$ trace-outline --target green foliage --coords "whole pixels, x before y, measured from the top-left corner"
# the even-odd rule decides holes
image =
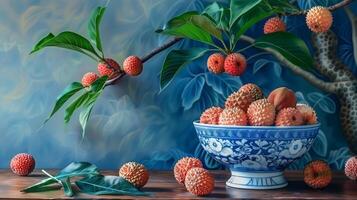
[[[183,66],[188,63],[204,55],[208,50],[204,48],[190,48],[192,49],[184,50],[174,50],[168,53],[168,54],[165,60],[160,76],[160,85],[161,89],[164,89],[170,82]]]
[[[141,191],[134,187],[132,184],[121,177],[115,176],[109,176],[98,175],[94,176],[86,177],[82,179],[75,182],[75,183],[80,190],[80,191],[88,194],[97,195],[137,195],[148,195],[148,194]]]
[[[218,3],[214,2],[206,7],[201,14],[195,11],[184,13],[169,20],[164,29],[157,32],[195,40],[213,46],[215,50],[220,51],[225,54],[237,51],[236,46],[241,36],[254,25],[263,20],[274,15],[298,11],[298,9],[287,0],[231,0],[228,9]],[[258,39],[254,45],[255,47],[264,48],[270,48],[275,50],[281,54],[284,58],[296,65],[305,69],[312,66],[312,59],[305,43],[300,39],[289,33],[277,33],[275,34],[265,35]],[[166,87],[184,65],[201,56],[205,53],[204,49],[200,49],[200,53],[196,51],[174,50],[170,52],[166,58],[161,71],[160,85],[162,90]],[[205,16],[199,20],[195,20],[196,16]],[[212,37],[217,38],[220,43],[212,39]],[[207,23],[208,19],[211,23]],[[178,61],[182,57],[182,61]]]
[[[55,176],[51,176],[41,181],[20,191],[25,193],[40,192],[48,191],[56,189],[63,187],[65,195],[70,197],[75,195],[71,182],[71,178],[76,177],[84,177],[76,182],[75,183],[80,190],[80,192],[96,195],[104,195],[108,194],[117,195],[131,195],[135,196],[140,195],[147,195],[147,193],[141,192],[131,184],[120,177],[114,176],[105,176],[101,175],[97,167],[91,163],[85,162],[73,162],[63,169]]]
[[[101,52],[103,57],[104,57],[100,35],[100,23],[106,9],[105,7],[97,7],[97,8],[92,14],[90,20],[88,24],[88,32],[91,42],[96,45],[97,49]]]
[[[304,41],[292,34],[287,32],[277,32],[275,33],[267,34],[255,40],[254,46],[261,48],[269,48],[273,49],[277,51],[289,61],[294,64],[304,69],[308,69],[312,67],[313,63],[313,59],[310,54],[309,50]]]

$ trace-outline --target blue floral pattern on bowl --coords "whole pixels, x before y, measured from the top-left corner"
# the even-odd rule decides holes
[[[312,145],[319,131],[319,124],[313,125],[286,127],[264,126],[260,127],[254,126],[238,126],[210,125],[194,122],[198,137],[203,148],[216,160],[229,167],[232,173],[232,177],[227,181],[227,185],[238,188],[259,189],[270,189],[284,187],[287,183],[283,176],[283,170],[291,163],[295,160],[303,156],[309,149]]]

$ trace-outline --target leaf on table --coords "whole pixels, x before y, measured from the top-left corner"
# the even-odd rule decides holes
[[[71,185],[70,178],[66,177],[68,178],[66,178],[63,180],[61,180],[62,185],[64,190],[64,194],[68,197],[70,197],[74,196],[74,192],[72,187]]]
[[[278,52],[290,62],[299,67],[306,70],[311,68],[313,64],[313,58],[312,58],[308,48],[304,41],[291,33],[285,32],[274,32],[276,33],[267,34],[255,40],[254,46],[261,48],[269,48],[274,50]]]
[[[109,176],[98,175],[94,176],[86,177],[82,179],[75,182],[80,191],[88,194],[97,195],[135,195],[140,196],[138,195],[144,196],[149,194],[144,192],[143,192],[134,187],[133,185],[121,177],[117,176]]]
[[[192,49],[184,50],[173,50],[169,52],[165,59],[164,64],[161,70],[160,77],[160,86],[161,90],[165,89],[166,87],[172,80],[182,68],[183,66],[196,59],[197,59],[205,54],[208,50],[204,48],[190,48]]]

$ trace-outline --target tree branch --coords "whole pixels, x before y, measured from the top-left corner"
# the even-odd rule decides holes
[[[353,0],[344,0],[331,6],[327,7],[328,10],[333,11],[339,8],[344,7],[353,2]],[[299,15],[303,15],[307,14],[308,10],[302,10],[297,12],[291,13],[286,13],[285,16]]]
[[[316,76],[309,72],[302,69],[289,61],[279,53],[273,49],[269,48],[259,48],[273,55],[283,64],[291,70],[296,74],[301,76],[309,82],[320,89],[331,93],[335,93],[336,91],[335,84],[333,83],[326,82],[316,77]],[[242,35],[240,39],[251,44],[252,44],[256,41],[254,39],[248,36],[244,35]]]
[[[141,58],[142,63],[144,63],[159,53],[168,48],[172,46],[183,39],[184,38],[175,37],[175,38],[166,43],[161,46],[158,47],[153,50],[148,54]],[[114,85],[115,83],[126,75],[124,72],[120,71],[119,73],[120,73],[116,78],[109,80],[106,82],[105,86]]]
[[[355,15],[354,14],[351,9],[346,7],[347,8],[344,8],[347,15],[351,23],[352,31],[352,38],[353,46],[354,58],[356,65],[357,63],[357,16]]]

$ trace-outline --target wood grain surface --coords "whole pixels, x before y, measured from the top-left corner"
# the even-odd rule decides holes
[[[347,179],[342,173],[338,172],[334,173],[333,182],[327,188],[320,190],[315,190],[308,187],[303,183],[302,171],[290,171],[285,173],[288,180],[289,184],[286,188],[271,190],[251,190],[230,188],[225,186],[225,182],[229,176],[229,171],[212,171],[215,178],[215,190],[209,196],[201,197],[196,197],[187,192],[183,186],[176,183],[172,173],[168,171],[152,171],[150,174],[150,180],[143,190],[151,193],[151,196],[145,197],[115,196],[104,195],[100,196],[95,196],[78,193],[73,197],[69,198],[64,195],[62,190],[56,190],[48,192],[34,193],[21,193],[20,190],[44,178],[43,174],[37,171],[28,177],[22,177],[14,175],[8,170],[0,170],[0,199],[131,199],[207,199],[357,199],[357,182],[352,181]],[[111,175],[116,175],[115,171],[104,171],[104,174]],[[56,170],[50,170],[51,174],[55,174]]]

